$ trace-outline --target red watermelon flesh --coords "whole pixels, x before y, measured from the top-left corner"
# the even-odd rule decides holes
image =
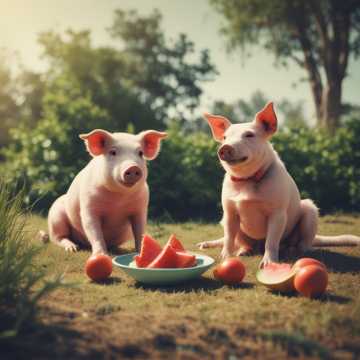
[[[258,270],[256,276],[258,281],[262,284],[273,290],[283,292],[287,292],[294,291],[294,279],[296,272],[290,264],[282,263],[271,263],[266,265],[263,269]]]
[[[160,253],[147,267],[148,268],[176,268],[177,266],[178,257],[176,251],[168,244],[167,244]]]
[[[185,252],[178,251],[176,252],[177,258],[177,267],[180,268],[185,268],[192,267],[196,265],[196,256]]]
[[[275,276],[280,275],[280,276],[284,273],[286,273],[290,271],[292,267],[290,264],[284,263],[268,263],[264,268],[264,269],[275,273]]]
[[[180,241],[181,240],[178,240],[174,234],[172,234],[169,239],[167,243],[167,245],[169,245],[174,249],[177,251],[185,252],[186,251],[184,247]]]
[[[159,243],[154,239],[148,235],[145,234],[143,237],[140,254],[134,257],[137,267],[146,267],[161,253],[162,249]]]

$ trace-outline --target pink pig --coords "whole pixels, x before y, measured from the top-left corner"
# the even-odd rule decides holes
[[[88,150],[93,158],[79,173],[73,181],[67,193],[59,197],[51,206],[48,217],[48,225],[51,240],[68,251],[72,252],[77,251],[79,245],[91,246],[93,254],[106,253],[108,246],[119,245],[134,237],[136,250],[139,251],[147,220],[147,213],[149,198],[149,189],[146,181],[147,177],[146,160],[153,160],[159,153],[161,139],[166,138],[166,133],[152,130],[144,131],[136,135],[124,133],[110,133],[104,130],[96,129],[89,133],[80,135],[85,142]],[[48,236],[43,230],[40,235],[44,242]]]
[[[226,117],[209,114],[205,114],[215,140],[220,143],[218,154],[221,164],[226,172],[222,189],[222,205],[224,213],[222,224],[224,228],[224,236],[220,239],[212,241],[206,241],[199,244],[199,248],[222,247],[221,257],[226,258],[234,254],[241,255],[247,254],[259,243],[263,242],[265,249],[261,265],[279,261],[278,253],[281,246],[293,248],[303,252],[314,246],[360,245],[360,238],[353,235],[325,236],[317,235],[318,209],[310,199],[301,199],[299,191],[293,179],[287,171],[283,163],[269,141],[277,129],[277,119],[272,103],[268,103],[261,111],[256,114],[254,121],[243,124],[232,124]]]

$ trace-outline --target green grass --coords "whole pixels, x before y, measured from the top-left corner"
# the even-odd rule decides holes
[[[360,356],[360,247],[318,249],[308,254],[325,262],[329,270],[329,291],[319,299],[313,300],[294,295],[284,295],[273,293],[256,283],[255,274],[261,256],[243,257],[247,272],[243,285],[236,287],[225,286],[214,279],[210,269],[201,280],[180,286],[159,288],[139,285],[118,269],[114,269],[111,279],[99,285],[87,279],[83,271],[85,262],[89,255],[89,251],[81,251],[75,254],[68,254],[62,249],[52,244],[47,244],[37,259],[38,265],[53,272],[65,272],[66,281],[79,283],[76,288],[65,288],[57,290],[42,302],[41,323],[36,325],[31,332],[23,335],[3,348],[6,353],[18,358],[26,357],[30,354],[40,358],[50,356],[78,358],[87,357],[119,358],[123,357],[142,358],[175,358],[174,351],[178,358],[205,358],[209,357],[235,359],[244,356],[265,359],[305,356],[311,358],[355,358]],[[186,223],[182,224],[149,224],[147,231],[164,243],[171,233],[176,233],[189,250],[197,251],[195,244],[200,241],[216,238],[223,233],[219,224]],[[360,217],[354,214],[322,217],[319,232],[325,234],[351,233],[360,235]],[[33,242],[35,231],[46,226],[45,219],[33,216],[27,229],[27,240]],[[213,257],[217,257],[219,249],[205,251]],[[132,244],[127,244],[121,252],[133,251]]]
[[[29,241],[25,231],[26,221],[26,217],[22,209],[23,197],[21,192],[16,195],[11,192],[9,187],[7,187],[0,178],[0,320],[0,339],[6,339],[17,336],[20,331],[30,323],[34,321],[39,300],[61,285],[61,275],[51,279],[47,278],[47,273],[36,260],[40,250],[40,244],[36,245]]]

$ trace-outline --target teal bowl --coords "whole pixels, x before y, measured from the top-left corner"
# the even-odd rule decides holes
[[[200,254],[195,254],[197,262],[196,266],[188,268],[169,268],[159,269],[137,268],[133,259],[137,253],[133,253],[124,255],[113,257],[113,264],[123,270],[126,274],[135,279],[135,280],[144,284],[155,285],[169,285],[181,283],[198,278],[199,277],[214,264],[214,259],[208,256]]]

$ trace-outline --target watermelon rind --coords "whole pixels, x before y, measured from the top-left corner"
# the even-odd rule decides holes
[[[297,270],[290,267],[288,271],[279,271],[278,275],[275,271],[270,271],[267,269],[261,269],[257,271],[256,276],[257,281],[271,290],[286,293],[295,291],[294,283],[294,279],[297,272]]]

